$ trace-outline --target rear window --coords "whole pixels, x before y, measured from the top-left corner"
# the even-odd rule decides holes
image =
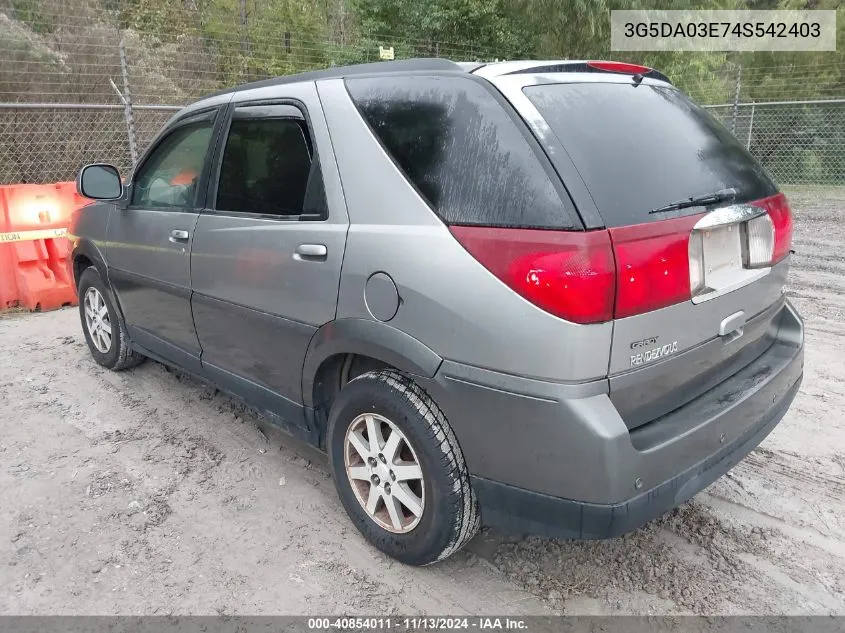
[[[575,227],[574,210],[565,206],[564,200],[537,155],[540,148],[534,148],[494,96],[485,87],[470,79],[451,77],[418,77],[404,77],[347,79],[346,84],[353,101],[377,137],[410,181],[444,222],[451,225],[566,229]]]
[[[729,188],[737,189],[737,202],[746,202],[775,194],[777,188],[760,166],[730,132],[675,88],[625,83],[568,83],[526,87],[523,91],[540,112],[572,159],[588,188],[607,227],[623,226],[699,213],[700,207],[650,215],[649,211],[672,202]]]

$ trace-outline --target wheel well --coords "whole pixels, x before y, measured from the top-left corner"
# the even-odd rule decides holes
[[[328,417],[333,401],[344,385],[356,377],[368,372],[381,369],[394,368],[389,364],[369,356],[343,353],[331,356],[323,361],[319,367],[314,379],[313,387],[314,418],[318,427],[320,447],[325,449],[325,438],[328,422]]]
[[[78,255],[74,260],[73,266],[74,280],[74,284],[77,288],[78,286],[81,275],[85,269],[93,265],[93,263],[86,255]]]

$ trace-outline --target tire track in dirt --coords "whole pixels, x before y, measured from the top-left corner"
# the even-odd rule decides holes
[[[787,453],[760,447],[749,455],[736,468],[747,475],[762,478],[777,478],[782,486],[792,488],[796,493],[808,492],[813,496],[824,497],[840,503],[845,497],[845,476],[842,472],[842,466],[834,460],[806,457],[794,452]],[[835,469],[839,472],[824,472],[825,469]]]
[[[75,310],[0,318],[0,356],[12,360],[0,368],[0,505],[18,517],[9,529],[0,524],[0,594],[10,597],[0,609],[8,613],[329,613],[546,613],[549,609],[533,596],[514,587],[473,554],[463,553],[441,565],[420,570],[404,567],[371,549],[348,522],[320,456],[282,434],[234,400],[152,362],[123,373],[110,373],[93,364],[83,343]]]

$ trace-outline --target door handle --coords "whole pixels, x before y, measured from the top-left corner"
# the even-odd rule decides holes
[[[176,243],[177,242],[184,242],[188,241],[189,237],[189,232],[185,230],[172,230],[170,233],[169,241]]]
[[[327,247],[322,244],[301,244],[296,247],[294,257],[297,259],[325,259],[327,256]]]

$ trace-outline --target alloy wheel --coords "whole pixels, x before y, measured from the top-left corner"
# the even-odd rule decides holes
[[[92,342],[100,353],[107,354],[111,348],[112,340],[112,327],[107,307],[104,298],[97,288],[91,287],[86,290],[84,298],[84,309],[86,326]]]
[[[394,533],[407,533],[415,528],[423,515],[425,504],[425,485],[423,472],[414,450],[407,438],[397,426],[385,417],[374,413],[365,413],[356,417],[348,427],[344,442],[344,460],[346,472],[356,498],[372,520],[384,529]]]

